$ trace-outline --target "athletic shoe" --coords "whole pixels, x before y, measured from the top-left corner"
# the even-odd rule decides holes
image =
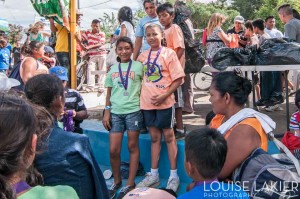
[[[159,179],[159,175],[155,176],[152,175],[151,172],[147,172],[146,175],[146,176],[141,182],[136,185],[137,188],[146,187],[155,187],[159,185],[160,183]]]
[[[284,109],[277,104],[276,105],[270,106],[265,107],[265,110],[269,112],[277,111],[281,111]]]
[[[268,106],[270,106],[283,103],[284,101],[284,99],[282,95],[278,96],[274,97],[276,96],[271,97],[268,101],[269,102],[265,104]]]
[[[117,183],[119,184],[115,184],[113,183],[109,189],[109,191],[110,199],[113,199],[114,198],[116,194],[118,189],[121,188],[122,184],[122,182]]]
[[[122,187],[117,198],[120,199],[121,199],[129,192],[134,189],[135,189],[136,185],[135,184],[131,186],[129,185],[125,185],[127,186]]]
[[[176,140],[181,140],[185,138],[186,134],[186,128],[184,127],[183,131],[185,132],[181,132],[176,129],[174,129],[174,132]]]
[[[174,191],[175,192],[176,192],[179,186],[180,182],[179,178],[177,177],[173,178],[169,178],[166,189],[170,189]]]
[[[255,102],[256,107],[257,106],[265,106],[266,104],[265,103],[266,101],[262,99],[261,99]]]

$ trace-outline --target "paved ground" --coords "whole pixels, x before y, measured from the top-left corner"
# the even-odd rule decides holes
[[[201,91],[195,90],[194,106],[195,112],[192,114],[184,115],[183,117],[184,123],[188,131],[202,127],[205,125],[205,117],[207,113],[211,110],[211,106],[209,100],[209,93],[205,91]],[[102,114],[104,106],[105,95],[97,96],[97,93],[82,93],[88,108],[89,119],[93,119],[102,120]],[[286,112],[285,103],[280,106],[285,110],[281,111],[267,112],[263,110],[260,111],[268,115],[276,122],[277,126],[275,130],[275,134],[279,135],[286,131]],[[294,96],[291,97],[289,97],[290,104],[289,102],[290,116],[296,109],[294,102]]]

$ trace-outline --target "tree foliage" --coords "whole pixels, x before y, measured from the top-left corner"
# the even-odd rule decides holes
[[[242,16],[246,19],[252,19],[256,18],[255,13],[263,4],[263,0],[253,0],[249,1],[243,0],[233,0],[231,5],[233,9],[238,10]]]
[[[8,40],[10,44],[14,45],[16,42],[21,40],[23,36],[23,27],[20,25],[13,24],[9,24],[9,29]]]
[[[101,21],[101,30],[105,33],[106,37],[110,37],[110,35],[114,33],[115,29],[117,28],[119,24],[117,18],[113,12],[111,14],[105,13],[104,12],[104,16],[98,19]]]

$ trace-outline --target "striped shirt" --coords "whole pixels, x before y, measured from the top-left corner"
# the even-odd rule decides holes
[[[84,41],[85,39],[88,43],[88,46],[95,45],[100,43],[104,44],[101,47],[95,48],[88,50],[88,52],[90,56],[94,56],[106,54],[106,50],[104,46],[105,42],[105,34],[102,32],[101,31],[97,33],[91,33],[93,32],[89,30],[87,31],[81,35]]]
[[[290,119],[290,126],[289,124],[290,129],[296,130],[300,130],[300,112],[298,111],[294,113],[293,113]]]
[[[79,92],[73,89],[66,89],[65,98],[65,106],[67,110],[75,110],[76,112],[84,110],[86,110],[86,105],[85,107],[84,101],[82,97],[79,93]],[[75,125],[76,126],[78,125],[79,127],[79,123],[83,122],[81,121],[79,121],[74,119]]]

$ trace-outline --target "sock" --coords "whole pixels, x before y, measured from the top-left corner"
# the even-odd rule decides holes
[[[182,133],[184,133],[184,129],[177,129],[176,127],[176,131]]]
[[[175,170],[170,170],[170,178],[178,178],[177,169]]]
[[[157,175],[158,177],[158,169],[152,169],[151,167],[151,175],[156,177]]]

